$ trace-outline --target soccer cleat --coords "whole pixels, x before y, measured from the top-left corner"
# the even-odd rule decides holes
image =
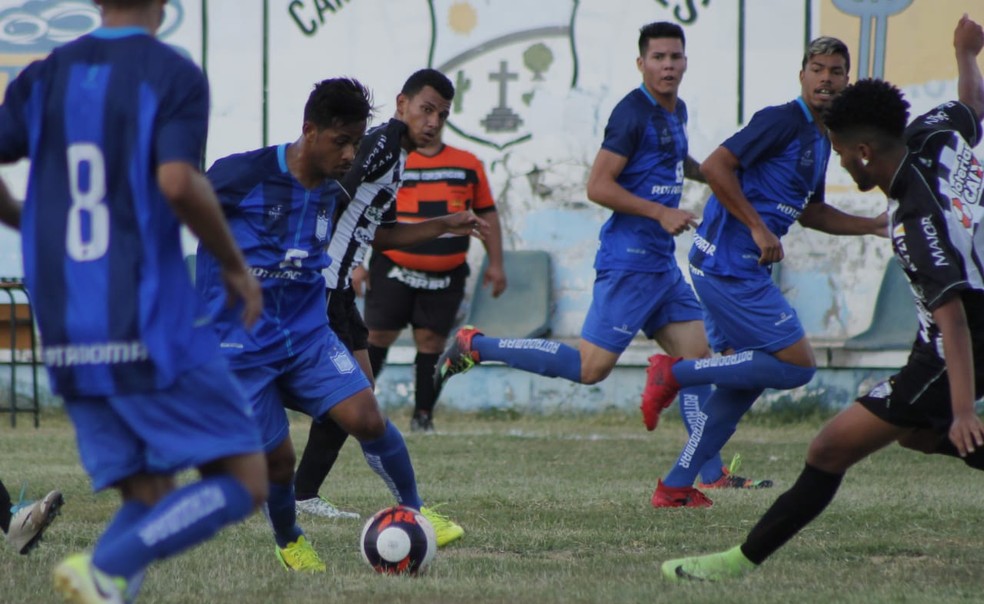
[[[332,503],[323,497],[318,496],[313,498],[296,501],[296,511],[330,519],[359,519],[360,515],[356,512],[346,511],[340,509]]]
[[[756,568],[756,564],[747,559],[741,550],[739,545],[729,550],[719,553],[671,560],[663,563],[661,567],[661,571],[665,578],[672,582],[695,581],[717,581],[741,578]]]
[[[437,362],[434,375],[434,383],[436,391],[440,392],[445,382],[455,375],[466,372],[480,362],[479,354],[471,348],[473,336],[482,335],[474,326],[462,326],[456,333],[453,339],[440,356]]]
[[[112,577],[95,568],[91,561],[91,555],[82,553],[70,556],[60,563],[54,570],[54,586],[56,593],[62,596],[63,601],[74,604],[124,604],[125,600],[122,594],[126,591],[126,582],[123,578]]]
[[[317,553],[302,534],[297,540],[289,544],[284,548],[275,548],[277,558],[285,569],[302,572],[326,572],[326,566]]]
[[[653,507],[658,508],[681,507],[690,507],[705,508],[710,507],[714,504],[706,495],[697,489],[692,487],[670,487],[663,484],[660,480],[652,496],[651,501]]]
[[[28,553],[38,545],[46,528],[51,524],[59,512],[64,500],[62,494],[56,490],[49,492],[43,499],[36,501],[23,500],[24,490],[22,489],[19,502],[11,508],[12,516],[7,536],[8,540],[17,552],[23,555]]]
[[[657,427],[661,412],[671,405],[679,392],[680,386],[672,372],[672,366],[682,358],[657,354],[649,357],[649,364],[646,371],[647,377],[640,407],[642,411],[644,423],[648,431],[652,431]]]
[[[773,481],[768,479],[758,480],[754,480],[737,475],[736,473],[741,464],[741,458],[739,454],[735,454],[728,468],[722,468],[723,475],[716,480],[710,483],[698,482],[698,488],[703,489],[754,489],[771,488],[773,485]]]
[[[415,413],[411,419],[410,426],[410,432],[432,433],[436,432],[433,422],[432,416],[426,413]]]
[[[462,527],[451,520],[446,516],[437,512],[435,508],[429,508],[421,506],[420,510],[421,514],[431,523],[434,528],[437,539],[437,547],[443,547],[463,537],[464,531]]]

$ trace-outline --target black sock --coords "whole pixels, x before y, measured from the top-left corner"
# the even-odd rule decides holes
[[[415,358],[415,415],[422,412],[432,416],[438,394],[434,384],[434,373],[440,353],[424,353],[418,352]]]
[[[9,494],[2,481],[0,481],[0,528],[5,534],[8,532],[10,523],[12,517],[11,512],[12,502]]]
[[[948,437],[943,437],[934,453],[955,457],[961,460],[970,467],[980,470],[984,470],[984,449],[979,448],[965,457],[960,457],[959,453]]]
[[[387,347],[379,347],[369,344],[368,347],[368,353],[371,369],[373,373],[373,379],[378,378],[385,364],[389,348]]]
[[[753,563],[760,564],[821,513],[832,500],[838,489],[844,474],[830,474],[807,464],[793,486],[776,500],[750,532],[741,548],[744,555]]]
[[[331,470],[348,435],[339,425],[326,416],[321,422],[313,421],[309,433],[309,437],[295,475],[295,499],[302,500],[317,497],[320,488]]]

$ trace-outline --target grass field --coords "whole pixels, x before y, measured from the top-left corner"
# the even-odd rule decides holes
[[[427,504],[447,502],[443,509],[467,529],[463,541],[441,551],[428,575],[415,579],[376,576],[360,559],[357,543],[362,521],[332,521],[301,517],[303,527],[330,567],[326,575],[294,575],[284,572],[274,558],[272,538],[263,516],[255,516],[201,547],[151,568],[140,602],[253,604],[301,602],[462,603],[700,603],[981,602],[984,564],[984,481],[958,461],[891,448],[855,467],[828,512],[747,579],[727,584],[669,585],[659,578],[658,564],[669,557],[717,550],[736,544],[778,494],[790,485],[801,469],[805,447],[820,421],[780,423],[754,416],[741,427],[724,453],[741,452],[746,474],[775,479],[777,488],[752,492],[711,492],[716,506],[705,510],[654,510],[648,502],[657,477],[671,464],[685,437],[679,418],[669,416],[655,433],[646,433],[637,416],[615,413],[581,417],[515,417],[440,414],[438,435],[406,435]],[[0,550],[0,603],[53,602],[50,569],[67,554],[90,547],[117,504],[115,493],[93,495],[77,462],[71,426],[63,415],[44,416],[41,428],[0,426],[0,474],[12,492],[26,479],[34,497],[54,487],[63,490],[67,503],[39,549],[26,558]],[[322,493],[340,505],[367,515],[392,503],[381,481],[368,469],[357,446],[349,442]],[[307,421],[299,417],[293,434],[299,448],[306,439]],[[394,419],[403,427],[408,419],[399,413]]]

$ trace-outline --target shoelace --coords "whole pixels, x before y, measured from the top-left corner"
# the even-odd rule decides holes
[[[438,524],[441,527],[445,527],[449,526],[451,522],[449,517],[438,512],[435,510],[443,504],[439,504],[435,506],[427,508],[427,514],[424,514],[435,528],[438,529]]]
[[[728,474],[736,474],[741,465],[742,459],[739,453],[735,453],[729,465],[727,470]]]
[[[22,485],[18,498],[18,502],[12,505],[10,509],[11,514],[15,514],[22,509],[29,506],[34,503],[34,500],[29,500],[25,499],[25,494],[28,486],[28,482],[26,480]]]
[[[321,562],[317,555],[317,552],[308,544],[303,546],[298,543],[298,544],[291,548],[293,554],[300,563],[305,566],[320,566]]]

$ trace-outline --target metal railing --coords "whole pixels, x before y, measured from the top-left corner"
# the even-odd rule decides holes
[[[15,428],[19,412],[32,414],[35,429],[39,426],[40,416],[40,402],[38,382],[38,345],[30,296],[21,278],[0,278],[0,291],[6,293],[9,301],[9,346],[10,356],[9,361],[0,360],[0,366],[9,362],[9,399],[5,402],[0,399],[0,414],[6,412],[10,414],[10,425]],[[32,398],[30,404],[22,406],[18,404],[17,381],[18,367],[30,367]],[[27,325],[29,336],[29,350],[18,346],[18,328]],[[26,318],[17,317],[19,304],[26,307],[28,313]],[[22,294],[27,304],[19,303],[17,294]]]

